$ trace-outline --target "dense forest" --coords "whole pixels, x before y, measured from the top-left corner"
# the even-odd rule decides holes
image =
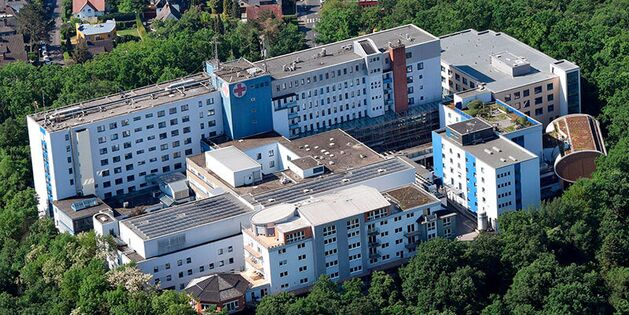
[[[582,106],[585,111],[597,116],[605,127],[608,156],[598,161],[598,168],[592,179],[580,181],[568,189],[562,197],[548,202],[538,209],[511,213],[500,218],[502,230],[499,235],[484,234],[472,242],[437,240],[422,244],[416,257],[394,275],[374,273],[369,281],[354,280],[337,285],[322,277],[308,297],[297,297],[286,294],[265,298],[258,309],[260,314],[425,314],[511,314],[590,314],[629,314],[629,200],[629,106],[624,105],[629,97],[629,0],[553,0],[381,0],[377,7],[361,8],[352,1],[326,0],[317,29],[319,42],[324,43],[410,22],[438,36],[468,28],[502,30],[551,56],[575,61],[582,70]],[[202,62],[213,56],[215,41],[221,60],[244,57],[254,61],[262,58],[261,45],[270,57],[303,48],[304,40],[295,23],[267,17],[258,22],[245,24],[216,13],[219,0],[208,1],[209,8],[191,9],[180,21],[161,24],[142,41],[121,43],[110,53],[97,56],[92,60],[63,67],[16,63],[0,68],[0,279],[0,314],[185,314],[191,311],[184,296],[174,292],[162,292],[143,284],[144,276],[131,266],[120,270],[108,271],[104,263],[106,249],[93,233],[78,236],[58,235],[50,219],[37,219],[24,115],[46,108],[56,107],[200,71]]]

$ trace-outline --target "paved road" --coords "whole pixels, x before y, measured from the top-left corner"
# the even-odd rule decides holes
[[[63,64],[63,55],[61,47],[61,38],[60,29],[62,24],[61,13],[62,0],[46,0],[46,3],[54,4],[54,8],[51,14],[51,18],[54,19],[54,29],[50,35],[49,42],[49,50],[51,59],[54,63]]]
[[[319,20],[319,12],[322,3],[321,0],[301,0],[297,2],[297,13],[298,19],[300,26],[300,30],[306,33],[306,38],[308,46],[315,46],[314,39],[316,35],[314,29],[315,25]]]

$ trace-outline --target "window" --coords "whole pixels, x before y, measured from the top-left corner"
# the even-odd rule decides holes
[[[543,108],[539,108],[535,109],[535,115],[538,116],[543,115]]]
[[[323,228],[323,235],[324,237],[334,235],[336,234],[336,227],[335,225],[331,225]]]
[[[359,228],[359,220],[357,219],[352,219],[347,221],[347,229]]]
[[[553,90],[554,86],[553,88],[553,83],[548,83],[547,86],[547,90],[549,91]]]
[[[539,97],[535,98],[535,104],[537,105],[542,104],[543,100],[543,98],[542,97]]]
[[[542,87],[540,86],[538,86],[534,88],[534,92],[535,94],[539,94],[542,93]]]

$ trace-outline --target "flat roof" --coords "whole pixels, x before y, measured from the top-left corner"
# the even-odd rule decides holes
[[[310,156],[328,168],[332,172],[342,171],[374,163],[383,160],[383,157],[339,128],[313,135],[292,140],[284,145],[290,150],[302,157],[306,157]]]
[[[221,78],[223,80],[229,83],[232,83],[268,74],[264,69],[264,67],[255,64],[243,58],[240,58],[235,60],[224,62],[218,62],[215,60],[209,61],[214,67],[214,74]]]
[[[298,203],[297,205],[298,211],[308,222],[315,226],[332,222],[367,212],[383,208],[390,206],[389,201],[375,188],[363,185],[336,191],[335,192],[311,198]]]
[[[569,143],[569,147],[563,151],[564,156],[573,152],[590,150],[600,152],[606,155],[606,150],[604,144],[602,134],[598,122],[592,116],[585,114],[572,114],[557,118],[551,122],[547,128],[547,132],[555,138]]]
[[[274,204],[284,202],[294,202],[306,199],[313,195],[318,194],[348,185],[359,183],[378,177],[405,170],[413,169],[413,167],[399,158],[394,158],[358,168],[347,172],[331,174],[326,176],[310,178],[288,187],[266,191],[251,195],[253,199],[264,205]]]
[[[95,196],[85,196],[83,197],[74,197],[66,199],[53,201],[53,205],[73,220],[91,217],[100,212],[111,210],[110,206],[108,205],[99,198]],[[73,204],[79,204],[86,201],[93,200],[97,201],[97,205],[93,206],[89,206],[84,208],[77,211],[73,210],[72,207]]]
[[[278,224],[275,226],[280,232],[285,233],[306,228],[311,226],[310,222],[304,218],[302,217],[296,217],[291,220]]]
[[[259,211],[252,216],[251,220],[252,224],[257,225],[263,225],[285,221],[289,219],[295,215],[296,207],[292,204],[279,204],[269,207],[265,208]]]
[[[364,35],[333,43],[319,46],[288,54],[266,59],[261,61],[255,62],[256,66],[269,72],[273,78],[279,79],[319,69],[323,67],[349,62],[355,60],[362,59],[362,57],[355,53],[352,46],[354,41],[360,41],[366,39],[371,39],[380,51],[385,51],[388,47],[389,43],[395,43],[399,40],[402,45],[411,46],[439,40],[438,38],[414,25],[410,24]],[[295,71],[284,71],[284,65],[290,65],[295,62]],[[320,54],[324,48],[326,52],[325,57]]]
[[[500,137],[477,144],[469,145],[464,146],[448,138],[445,134],[445,130],[442,129],[437,132],[443,139],[467,152],[471,154],[477,159],[487,164],[493,168],[499,168],[536,158],[537,156],[511,141]]]
[[[167,235],[181,232],[185,230],[251,212],[252,210],[228,192],[224,194],[201,200],[186,203],[179,206],[175,206],[159,210],[120,221],[124,224],[140,237],[145,240],[158,238]]]
[[[305,199],[312,195],[327,191],[347,185],[365,181],[381,176],[414,168],[413,166],[399,157],[379,160],[370,164],[362,165],[358,165],[354,168],[325,174],[321,176],[302,179],[288,170],[274,174],[264,175],[262,181],[252,186],[245,186],[234,188],[204,166],[205,161],[203,155],[201,154],[192,157],[188,157],[188,162],[201,166],[212,176],[214,180],[221,182],[223,186],[233,191],[250,202],[255,204],[259,203],[266,206],[285,202],[293,202]],[[282,177],[291,179],[284,183],[279,181]]]
[[[408,185],[396,189],[390,190],[384,193],[385,197],[390,198],[400,209],[405,210],[412,209],[430,203],[439,202],[439,199],[420,188],[415,185]]]
[[[486,122],[480,119],[476,118],[471,119],[455,123],[447,126],[449,128],[462,135],[476,132],[488,129],[494,128]]]
[[[263,175],[262,180],[252,185],[234,188],[206,167],[205,158],[203,154],[188,157],[186,162],[199,168],[203,168],[213,180],[218,182],[225,188],[233,191],[240,196],[255,204],[259,203],[266,205],[303,200],[311,195],[316,194],[346,185],[364,181],[396,172],[412,169],[413,166],[399,158],[395,157],[385,158],[340,129],[336,129],[306,137],[287,141],[281,145],[301,157],[311,157],[329,170],[322,175],[308,178],[302,178],[288,169],[276,173]]]
[[[321,165],[321,163],[317,161],[317,160],[310,156],[306,157],[304,157],[296,159],[289,161],[292,163],[303,170],[308,169],[314,168],[315,167]]]
[[[107,20],[107,21],[103,23],[93,24],[80,24],[78,28],[78,30],[87,36],[92,35],[108,33],[112,32],[115,28],[116,24],[115,20]]]
[[[470,29],[440,37],[442,50],[441,60],[481,82],[486,83],[486,87],[495,92],[507,90],[515,87],[527,85],[542,81],[557,76],[550,72],[550,65],[559,61],[531,47],[504,33],[491,30],[481,31]],[[515,56],[526,59],[530,64],[532,70],[528,74],[514,77],[495,68],[491,63],[491,55],[501,52],[507,52]],[[561,66],[568,66],[567,62]]]
[[[482,104],[482,109],[477,111],[475,115],[471,115],[471,110],[467,109],[463,110],[463,112],[473,117],[479,118],[494,127],[497,128],[500,133],[507,133],[522,129],[536,125],[540,125],[540,123],[534,119],[523,114],[507,104],[500,104],[496,102]],[[523,116],[526,120],[524,124],[521,124],[517,119]]]
[[[206,155],[213,158],[223,166],[228,169],[232,172],[236,172],[244,170],[248,170],[254,168],[259,168],[262,166],[246,154],[237,148],[233,146],[221,148],[205,152]]]
[[[220,148],[231,146],[233,146],[243,151],[246,151],[250,149],[260,147],[268,144],[277,143],[287,143],[291,141],[275,132],[268,132],[241,139],[235,140],[222,139],[223,141],[212,142],[211,144],[213,147]]]
[[[132,90],[97,98],[84,102],[77,103],[29,115],[34,120],[49,131],[57,131],[72,127],[75,127],[105,119],[163,105],[209,93],[215,90],[211,85],[209,76],[203,72],[166,82],[142,87]]]

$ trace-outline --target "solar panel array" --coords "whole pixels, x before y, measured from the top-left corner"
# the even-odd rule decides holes
[[[378,177],[414,167],[407,164],[400,159],[395,158],[376,163],[360,168],[337,174],[329,175],[320,179],[317,179],[294,185],[285,189],[280,189],[255,195],[254,198],[263,205],[268,205],[285,202],[289,203],[305,199],[312,195],[341,187],[344,185],[350,185],[362,182]]]
[[[144,239],[153,239],[168,234],[176,233],[189,228],[199,226],[238,215],[246,213],[252,210],[246,206],[231,194],[227,193],[221,195],[206,199],[160,210],[150,213],[130,218],[122,221],[126,225]]]

